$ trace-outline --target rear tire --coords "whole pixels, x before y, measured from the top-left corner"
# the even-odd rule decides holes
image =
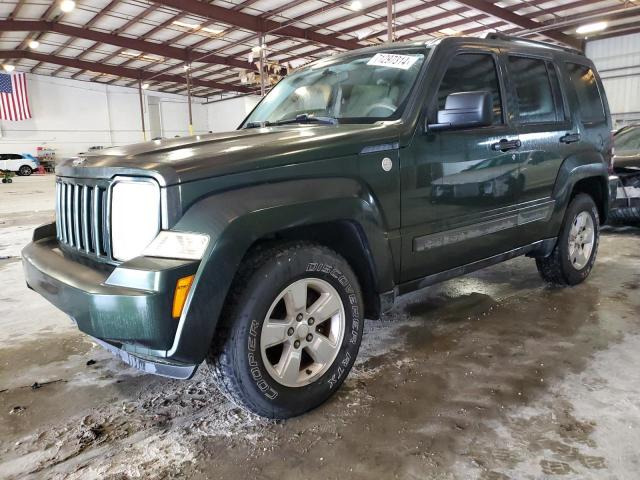
[[[614,208],[610,210],[608,217],[608,223],[614,225],[640,225],[640,207],[623,207],[619,208]],[[628,177],[624,178],[624,187],[640,188],[640,175]]]
[[[621,208],[612,209],[609,213],[609,223],[615,225],[640,225],[640,207],[625,207]]]
[[[24,165],[19,168],[18,174],[22,176],[30,176],[33,172],[32,168],[31,167],[27,165]]]
[[[597,207],[592,197],[584,193],[580,193],[574,197],[568,206],[558,240],[551,254],[547,257],[536,258],[536,263],[539,273],[545,281],[558,285],[576,285],[582,282],[588,277],[595,262],[599,241],[599,217]]]
[[[363,301],[357,278],[346,261],[335,252],[322,246],[298,242],[256,250],[245,259],[231,287],[207,361],[216,384],[232,402],[259,415],[270,418],[287,418],[299,415],[320,405],[337,391],[353,365],[361,343],[363,324]]]

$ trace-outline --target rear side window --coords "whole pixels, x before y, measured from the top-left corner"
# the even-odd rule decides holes
[[[576,92],[578,100],[578,106],[583,123],[594,123],[604,121],[606,118],[602,100],[594,72],[590,67],[583,65],[572,63],[566,63],[571,83]]]
[[[475,91],[488,91],[492,94],[493,102],[493,125],[503,123],[502,105],[497,71],[494,59],[491,54],[473,54],[461,54],[454,57],[447,69],[437,94],[438,110],[444,110],[446,97],[453,93]]]
[[[556,122],[565,120],[560,93],[557,87],[557,79],[554,74],[552,78],[549,70],[550,66],[546,60],[514,56],[509,56],[509,69],[516,91],[519,114],[519,122],[523,124]]]

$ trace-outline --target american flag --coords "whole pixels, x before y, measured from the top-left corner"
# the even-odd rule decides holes
[[[32,117],[28,101],[26,75],[23,73],[14,73],[12,74],[0,74],[0,119],[14,121],[26,120]]]

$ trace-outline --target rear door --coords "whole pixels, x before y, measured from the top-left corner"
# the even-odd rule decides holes
[[[551,197],[559,170],[564,160],[578,149],[576,140],[572,135],[576,133],[572,119],[568,113],[569,109],[561,87],[560,75],[551,55],[512,51],[506,57],[510,88],[514,104],[513,109],[514,119],[521,144],[519,155],[519,171],[517,185],[521,212],[519,220],[520,244],[526,244],[548,236],[547,228],[540,228],[540,222],[549,221],[555,204]]]
[[[513,53],[508,55],[507,60],[515,105],[514,109],[515,121],[522,146],[520,153],[520,199],[522,203],[547,199],[551,196],[557,173],[562,162],[574,148],[570,147],[571,142],[567,143],[565,136],[572,131],[572,124],[569,117],[565,115],[566,111],[556,68],[550,58]]]
[[[584,61],[565,62],[564,66],[573,99],[578,116],[576,134],[576,146],[582,151],[594,151],[606,158],[611,145],[611,127],[605,93],[602,84],[593,67],[585,58]]]

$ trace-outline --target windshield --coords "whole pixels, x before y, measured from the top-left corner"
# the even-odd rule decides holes
[[[380,120],[392,120],[400,117],[424,60],[426,52],[422,49],[388,53],[371,53],[355,57],[351,57],[332,63],[325,62],[294,73],[286,77],[275,86],[250,115],[244,123],[244,128],[285,123],[308,123],[313,121],[320,123],[370,123]]]
[[[640,151],[640,127],[631,127],[624,130],[617,134],[614,138],[614,142],[616,150],[627,150],[636,150]]]

